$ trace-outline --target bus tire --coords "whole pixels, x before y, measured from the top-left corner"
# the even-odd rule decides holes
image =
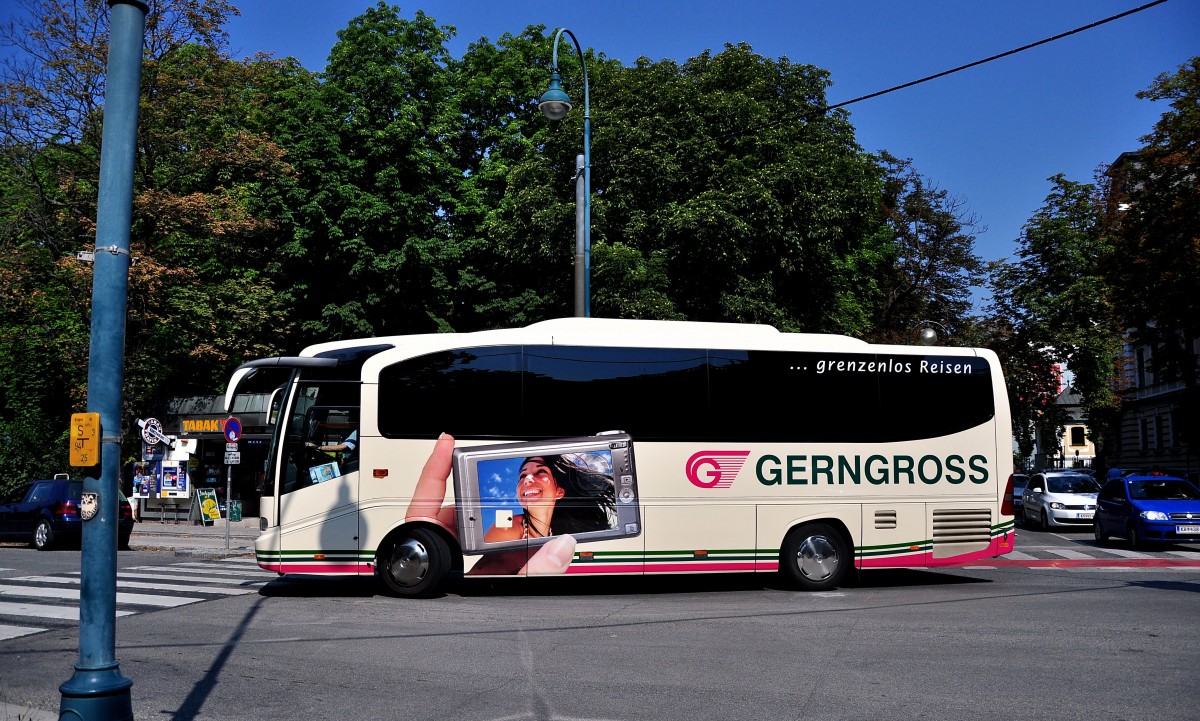
[[[450,552],[448,544],[440,534],[430,528],[416,527],[392,535],[380,548],[377,555],[377,572],[386,591],[395,596],[417,598],[434,595],[440,588],[448,573],[450,566]]]
[[[843,581],[853,562],[849,546],[841,532],[832,526],[824,523],[811,523],[793,529],[787,536],[782,544],[780,558],[780,572],[788,585],[799,590],[810,591],[823,591],[835,588]]]

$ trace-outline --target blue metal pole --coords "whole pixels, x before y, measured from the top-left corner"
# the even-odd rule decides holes
[[[101,429],[100,478],[84,478],[84,491],[100,494],[97,516],[83,522],[82,534],[79,660],[72,677],[61,685],[60,719],[133,719],[129,679],[121,675],[115,651],[117,528],[119,521],[121,399],[128,274],[134,167],[142,54],[147,4],[139,0],[109,0],[111,14],[97,216],[88,379],[88,411],[100,413]]]

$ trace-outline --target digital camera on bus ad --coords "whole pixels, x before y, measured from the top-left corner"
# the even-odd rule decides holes
[[[462,447],[453,451],[453,469],[460,540],[464,553],[479,554],[494,550],[538,547],[555,537],[569,534],[579,542],[638,536],[641,532],[633,443],[628,434],[613,432],[592,436]]]

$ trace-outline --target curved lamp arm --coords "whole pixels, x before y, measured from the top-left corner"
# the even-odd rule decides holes
[[[550,87],[539,100],[538,106],[549,119],[558,120],[566,116],[572,107],[569,98],[561,86],[561,77],[558,70],[558,50],[560,39],[564,33],[570,36],[582,66],[584,87],[583,152],[583,232],[579,241],[583,248],[577,248],[577,256],[581,250],[583,260],[582,277],[582,316],[590,316],[590,179],[591,172],[590,153],[590,94],[587,69],[583,51],[575,35],[568,28],[557,28],[552,39],[552,58]]]

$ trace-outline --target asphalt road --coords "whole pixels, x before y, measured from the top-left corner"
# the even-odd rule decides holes
[[[755,576],[701,576],[665,579],[617,578],[455,583],[442,598],[414,601],[381,596],[372,583],[258,575],[248,558],[209,559],[164,551],[120,553],[121,574],[177,576],[166,584],[230,589],[229,595],[191,594],[200,600],[171,608],[146,607],[116,620],[119,670],[132,681],[133,714],[139,719],[589,719],[871,719],[1085,719],[1196,718],[1200,702],[1200,614],[1196,614],[1200,575],[1194,548],[1176,546],[1152,553],[1158,564],[1111,566],[1014,564],[931,571],[873,571],[835,592],[809,594],[783,590]],[[68,621],[38,633],[0,640],[0,696],[9,710],[57,718],[60,684],[70,678],[78,655],[77,629]],[[71,555],[0,547],[0,585],[31,584],[14,578],[71,573]],[[1091,553],[1091,534],[1020,531],[1017,550],[1067,561],[1072,553]],[[141,591],[177,597],[184,591]]]

